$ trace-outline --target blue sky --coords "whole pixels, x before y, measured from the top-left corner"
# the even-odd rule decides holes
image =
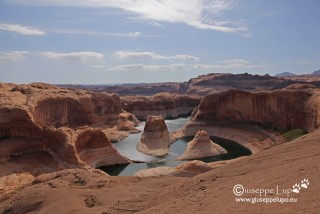
[[[0,82],[26,83],[35,82],[87,84],[137,83],[142,82],[187,81],[189,78],[208,73],[231,73],[274,74],[282,72],[292,72],[298,74],[308,73],[320,69],[320,0],[161,0],[27,0],[1,0],[0,5]]]

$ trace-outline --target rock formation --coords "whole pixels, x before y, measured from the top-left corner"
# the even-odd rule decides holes
[[[168,93],[159,93],[150,97],[142,96],[129,96],[121,97],[121,101],[123,109],[135,115],[138,119],[142,120],[146,120],[149,115],[160,115],[167,119],[176,118],[182,116],[189,115],[198,104],[200,103],[201,97],[197,96],[191,96]]]
[[[109,140],[101,129],[94,129],[90,128],[88,129],[80,130],[75,142],[75,146],[80,159],[92,167],[97,168],[101,166],[120,164],[125,164],[130,163],[130,161],[118,153],[118,152],[111,144]]]
[[[119,85],[115,86],[101,85],[97,86],[93,85],[92,86],[88,85],[84,86],[78,85],[65,85],[65,87],[72,87],[78,89],[87,89],[98,92],[105,91],[111,93],[116,93],[122,96],[135,96],[139,95],[146,96],[151,96],[163,92],[190,95],[199,95],[203,96],[213,92],[219,92],[231,89],[235,89],[249,91],[282,89],[292,84],[302,84],[309,83],[317,87],[320,87],[320,80],[319,75],[301,75],[286,77],[276,77],[268,75],[254,75],[246,73],[241,74],[221,73],[208,73],[210,74],[203,75],[193,78],[186,82],[180,83],[173,83],[169,82],[165,83],[155,83],[131,85]]]
[[[12,174],[0,177],[0,195],[5,195],[10,192],[14,191],[19,188],[22,187],[27,184],[31,183],[34,179],[35,177],[29,173],[14,173]]]
[[[118,124],[121,129],[132,130],[138,122],[133,115],[127,113],[121,109],[120,98],[116,94],[96,93],[86,91],[62,89],[51,85],[38,83],[28,85],[0,84],[0,159],[3,163],[2,170],[8,174],[10,171],[17,172],[28,170],[35,175],[62,169],[76,167],[84,168],[88,165],[94,167],[119,163],[129,163],[131,162],[118,153],[112,146],[104,132],[100,129],[82,128],[78,130],[73,130],[85,125],[93,125],[97,127],[117,127]]]
[[[52,127],[43,127],[39,137],[8,136],[0,140],[0,159],[3,163],[2,168],[8,175],[10,171],[23,171],[23,169],[30,168],[32,174],[37,175],[46,172],[50,172],[62,169],[78,167],[79,168],[85,168],[87,164],[92,167],[98,167],[102,165],[108,165],[130,163],[130,161],[118,153],[116,149],[113,148],[109,140],[101,129],[84,128],[76,131],[68,128],[62,128],[56,129]],[[16,167],[15,163],[19,164]]]
[[[222,213],[261,213],[261,209],[265,209],[270,213],[278,213],[282,209],[284,213],[294,213],[298,212],[305,213],[317,213],[319,209],[320,188],[319,175],[320,166],[319,161],[320,149],[319,145],[320,131],[319,129],[303,137],[242,159],[221,165],[192,178],[186,178],[171,176],[164,176],[160,178],[140,178],[129,176],[118,177],[114,176],[108,176],[98,170],[90,170],[70,169],[39,176],[33,182],[23,186],[15,191],[8,194],[0,194],[0,213],[48,213],[54,209],[64,213],[134,213],[212,213],[212,210],[218,210]],[[261,187],[266,188],[274,188],[278,185],[280,190],[291,189],[293,184],[300,182],[305,178],[309,179],[310,185],[307,189],[301,188],[299,194],[291,192],[288,197],[298,198],[298,202],[285,206],[279,203],[274,203],[255,205],[248,203],[229,203],[236,198],[231,189],[237,184],[245,185],[249,188]],[[194,173],[201,165],[194,164]],[[276,197],[276,195],[270,195],[267,197]],[[202,169],[206,171],[205,165]]]
[[[2,84],[0,88],[1,99],[0,102],[0,114],[5,114],[9,113],[21,119],[23,114],[29,115],[24,117],[40,126],[53,126],[57,128],[60,127],[65,126],[74,128],[85,125],[100,125],[112,127],[116,125],[120,115],[123,111],[121,107],[120,98],[118,95],[105,93],[95,93],[83,90],[65,89],[50,85],[41,83],[32,83],[34,84],[26,85]],[[15,122],[11,118],[5,117],[9,121]]]
[[[144,130],[139,143],[137,145],[137,150],[143,153],[156,156],[163,156],[167,154],[168,152],[169,147],[170,143],[171,143],[169,134],[168,129],[162,116],[149,116],[146,122]]]
[[[216,144],[210,140],[210,137],[206,131],[201,130],[197,132],[197,133],[192,141],[188,142],[186,150],[182,155],[177,158],[177,160],[188,160],[200,158],[209,157],[227,153],[227,151],[223,148],[217,144]]]
[[[181,83],[169,82],[165,82],[163,83],[145,83],[116,85],[111,85],[113,86],[107,85],[70,85],[68,84],[64,85],[60,85],[63,87],[79,89],[88,89],[92,91],[98,92],[102,92],[115,93],[120,95],[121,96],[150,96],[155,95],[155,94],[164,92],[171,93],[179,93]]]
[[[201,161],[195,160],[191,161],[189,161],[181,164],[176,167],[171,167],[165,166],[147,169],[140,170],[134,174],[136,175],[134,176],[143,177],[152,177],[167,176],[188,177],[192,177],[199,174],[206,172],[207,172],[213,169],[210,165]]]
[[[312,132],[290,142],[265,150],[254,155],[233,160],[214,163],[206,163],[199,161],[191,161],[174,168],[166,167],[156,169],[150,174],[192,177],[186,178],[167,176],[157,178],[113,177],[87,166],[98,166],[110,161],[105,155],[109,155],[119,162],[126,162],[125,158],[115,153],[104,132],[99,128],[80,127],[86,125],[113,127],[117,126],[128,131],[136,119],[121,115],[123,110],[116,111],[112,110],[115,100],[107,105],[112,117],[104,114],[97,103],[97,111],[84,111],[80,107],[93,102],[94,93],[82,91],[74,91],[43,84],[34,84],[26,86],[17,86],[13,84],[0,84],[0,178],[0,213],[45,213],[52,212],[52,208],[67,213],[117,213],[122,212],[133,213],[166,213],[170,212],[191,213],[209,213],[216,209],[224,213],[260,213],[262,208],[276,213],[283,207],[280,203],[264,204],[256,207],[249,203],[230,203],[236,196],[231,192],[235,184],[243,184],[249,188],[260,187],[264,188],[278,186],[284,190],[291,190],[294,183],[307,185],[305,179],[309,179],[312,188],[300,188],[301,193],[288,192],[288,197],[298,198],[299,203],[292,203],[285,212],[317,213],[320,183],[318,173],[320,169],[319,162],[320,146],[319,89],[304,85],[293,85],[285,89],[268,92],[259,92],[251,93],[234,90],[208,95],[194,112],[191,121],[182,131],[195,134],[199,130],[199,126],[210,134],[232,139],[245,145],[263,144],[272,145],[279,141],[276,134],[270,135],[271,129],[280,129],[303,128]],[[150,117],[150,121],[156,121],[150,126],[147,121],[144,136],[139,145],[143,148],[163,147],[168,148],[170,141],[162,117]],[[56,97],[58,103],[62,100],[67,103],[58,107],[57,113],[43,109],[36,110],[38,103],[48,98]],[[76,101],[89,98],[87,104]],[[102,100],[112,95],[104,94]],[[75,115],[68,110],[75,110]],[[146,175],[140,171],[139,176]],[[8,185],[4,189],[1,184]],[[74,169],[61,170],[69,167]],[[56,171],[49,174],[42,173]],[[262,128],[267,126],[270,130]],[[33,180],[33,176],[39,176]]]
[[[253,154],[286,141],[279,133],[293,129],[303,129],[309,132],[319,127],[320,123],[320,115],[318,109],[320,105],[320,90],[309,84],[294,84],[283,89],[271,91],[249,92],[246,91],[232,90],[216,93],[212,93],[203,98],[199,105],[193,112],[188,123],[181,129],[171,134],[172,141],[188,136],[195,135],[198,130],[203,130],[207,131],[209,135],[215,136],[234,141],[248,148]]]
[[[266,90],[270,90],[281,89],[286,87],[292,84],[305,84],[309,80],[302,80],[298,79],[294,80],[285,78],[274,77],[269,75],[252,75],[247,73],[241,74],[228,74],[220,73],[222,74],[214,73],[209,73],[211,74],[201,75],[195,78],[190,79],[187,83],[187,87],[186,94],[191,94],[206,95],[213,92],[219,92],[234,89],[249,91]],[[312,84],[318,87],[320,86],[320,82],[318,78],[318,80],[312,82]]]
[[[200,104],[192,114],[191,119],[193,121],[210,121],[211,124],[214,121],[253,123],[259,124],[268,129],[272,128],[282,130],[300,128],[309,131],[311,131],[319,126],[320,120],[317,109],[320,103],[319,95],[319,91],[313,88],[304,88],[302,84],[303,90],[297,86],[291,86],[285,89],[272,91],[254,92],[250,92],[235,90],[231,90],[223,92],[210,94],[203,98]]]

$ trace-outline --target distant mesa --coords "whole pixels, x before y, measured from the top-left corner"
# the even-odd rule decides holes
[[[169,146],[171,142],[169,134],[168,129],[162,116],[149,116],[146,122],[144,130],[139,143],[137,145],[137,150],[141,152],[149,155],[158,156],[163,156],[167,154],[169,149]]]
[[[142,110],[150,111],[148,115],[164,115],[175,117],[176,113],[180,114],[192,106],[187,103],[194,103],[191,98],[181,97],[174,101],[167,101],[170,100],[169,96],[165,99],[153,96],[160,93],[162,98],[166,93],[175,94],[189,95],[197,95],[204,96],[214,92],[219,92],[234,89],[249,91],[268,90],[282,89],[292,84],[299,84],[307,82],[316,86],[316,87],[320,87],[320,75],[313,74],[303,75],[297,75],[288,72],[284,72],[273,76],[267,75],[256,75],[245,73],[241,74],[221,73],[211,73],[192,78],[186,82],[175,82],[153,83],[138,84],[116,85],[112,86],[108,85],[61,85],[59,86],[70,88],[92,90],[90,91],[114,93],[127,97],[121,98],[121,102],[127,111],[136,111],[138,119],[143,119],[146,115],[141,113]],[[171,109],[160,112],[159,109],[161,106],[165,106],[170,103],[170,107],[176,105],[174,109]],[[148,105],[141,106],[139,103],[143,103],[148,101]],[[141,98],[141,96],[151,96],[146,98]],[[161,102],[159,106],[157,106],[157,102]],[[288,77],[286,78],[278,78],[280,77]],[[184,104],[180,103],[182,102],[187,102]],[[152,106],[154,103],[156,107]]]
[[[188,143],[186,151],[179,157],[176,159],[181,160],[189,160],[214,156],[222,154],[226,154],[227,152],[226,150],[212,141],[211,142],[210,137],[206,131],[202,130],[198,131],[193,140]]]
[[[311,74],[314,75],[320,75],[320,70],[316,70],[318,71],[315,71]]]
[[[296,74],[289,72],[282,72],[284,73],[279,73],[274,76],[278,77],[285,77],[296,76]]]

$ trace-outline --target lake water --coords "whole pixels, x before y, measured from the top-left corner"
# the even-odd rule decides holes
[[[139,133],[130,135],[125,139],[112,145],[123,155],[134,161],[139,162],[146,162],[144,163],[135,163],[123,165],[119,165],[100,167],[100,169],[106,172],[111,175],[129,176],[142,169],[152,168],[160,166],[165,166],[174,167],[186,161],[175,161],[175,159],[181,155],[185,150],[187,146],[187,143],[193,139],[193,136],[187,137],[180,139],[173,143],[170,147],[169,152],[166,156],[160,157],[155,157],[148,155],[143,154],[136,150],[136,146],[138,143],[143,132]],[[248,149],[237,143],[236,142],[216,137],[211,137],[212,140],[227,150],[227,154],[206,158],[198,159],[207,162],[212,162],[222,160],[226,160],[236,158],[241,156],[250,155],[251,153]],[[166,120],[166,124],[170,133],[183,127],[187,122],[190,118],[177,118],[179,119]],[[144,126],[146,122],[142,122],[137,128],[143,131]]]

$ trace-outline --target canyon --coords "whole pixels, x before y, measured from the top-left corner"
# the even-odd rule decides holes
[[[121,89],[123,94],[107,93],[108,88],[96,88],[92,91],[71,86],[64,88],[42,83],[34,83],[26,85],[18,85],[10,83],[0,83],[0,194],[0,213],[38,212],[51,213],[53,207],[61,209],[64,213],[73,212],[90,213],[94,212],[103,213],[147,213],[154,212],[163,213],[174,212],[178,213],[193,212],[208,213],[210,209],[216,208],[224,212],[236,211],[243,212],[248,211],[257,212],[259,207],[239,206],[235,203],[223,206],[233,200],[232,187],[239,183],[250,185],[249,181],[254,181],[254,187],[278,185],[288,186],[304,178],[309,178],[311,185],[299,199],[307,204],[302,206],[298,203],[292,205],[292,210],[314,211],[319,208],[314,202],[320,197],[316,190],[319,186],[318,174],[319,168],[318,164],[320,152],[318,144],[320,119],[319,115],[320,93],[317,81],[301,82],[283,78],[243,74],[239,75],[227,74],[209,74],[194,78],[184,83],[172,83],[167,88],[165,83],[161,85],[162,92],[155,83],[147,94],[147,84],[138,89],[130,90],[119,87],[114,87],[115,92]],[[130,164],[134,161],[119,152],[116,143],[139,131],[140,120],[146,120],[144,128],[136,149],[145,154],[159,157],[166,155],[177,140],[192,137],[192,141],[188,142],[185,152],[179,155],[178,160],[187,160],[226,154],[226,150],[209,139],[213,136],[230,140],[249,150],[252,155],[213,162],[205,162],[198,160],[186,161],[174,167],[166,166],[141,170],[129,177],[113,177],[96,168],[121,164]],[[180,129],[169,132],[164,119],[176,118],[190,114],[188,122]],[[303,130],[305,134],[288,143],[285,134],[295,130]],[[216,195],[218,191],[220,197],[206,197],[206,195]],[[276,210],[280,205],[274,204],[269,206]],[[268,181],[263,177],[268,172]],[[61,194],[65,195],[64,200],[60,199]]]

